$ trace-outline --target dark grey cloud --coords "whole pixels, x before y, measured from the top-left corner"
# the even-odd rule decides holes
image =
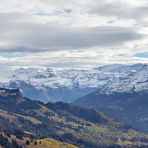
[[[30,17],[29,22],[26,18],[27,16],[23,14],[18,14],[16,13],[12,14],[6,13],[8,14],[0,14],[1,25],[0,30],[0,51],[3,52],[9,51],[10,52],[37,52],[41,51],[60,50],[66,50],[86,48],[98,46],[110,46],[119,45],[129,41],[139,39],[144,37],[140,34],[134,29],[126,27],[106,26],[102,26],[89,28],[67,27],[69,26],[54,23],[50,24],[46,24],[41,22],[33,21],[32,22]]]

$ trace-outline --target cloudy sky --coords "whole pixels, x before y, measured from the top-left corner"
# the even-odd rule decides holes
[[[12,0],[1,0],[0,3],[0,66],[19,67],[55,67],[62,68],[73,67],[86,68],[95,67],[102,64],[127,63],[131,64],[134,63],[148,63],[148,0]]]

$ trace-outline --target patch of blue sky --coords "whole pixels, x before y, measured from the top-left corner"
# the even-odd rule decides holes
[[[1,52],[0,57],[8,58],[9,59],[17,57],[21,57],[22,55],[23,54],[13,53],[2,53]]]
[[[138,53],[134,55],[135,57],[142,58],[148,58],[148,52],[144,52],[142,53]]]

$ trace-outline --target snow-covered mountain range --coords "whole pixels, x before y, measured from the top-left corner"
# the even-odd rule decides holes
[[[101,66],[97,68],[85,70],[77,69],[62,69],[62,70],[50,68],[21,68],[13,70],[9,70],[1,67],[0,78],[0,87],[13,87],[22,89],[24,95],[33,99],[41,100],[46,102],[49,101],[59,101],[72,102],[73,100],[88,94],[94,91],[98,90],[102,93],[109,94],[113,92],[122,92],[137,91],[135,92],[146,90],[144,91],[148,91],[148,65],[146,64],[125,65],[121,65],[117,64],[118,65],[109,65]]]

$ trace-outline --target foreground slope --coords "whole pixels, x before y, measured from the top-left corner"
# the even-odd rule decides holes
[[[78,147],[73,145],[62,142],[49,138],[43,138],[45,139],[40,139],[36,140],[37,144],[36,146],[34,143],[32,143],[26,146],[28,148],[78,148]]]
[[[35,139],[30,138],[26,138],[22,135],[20,134],[23,134],[23,131],[18,131],[14,129],[13,131],[12,128],[9,132],[9,126],[7,129],[1,128],[0,133],[0,148],[2,147],[3,148],[77,148],[79,147],[63,142],[61,142],[57,140],[51,138]]]
[[[32,101],[22,96],[19,90],[0,89],[0,124],[3,128],[18,129],[25,132],[24,137],[32,137],[36,139],[43,138],[52,138],[79,146],[79,147],[92,148],[105,147],[103,148],[112,147],[123,147],[121,146],[130,147],[148,147],[148,136],[137,131],[136,131],[127,125],[118,122],[101,112],[98,112],[93,109],[87,109],[80,107],[67,104],[60,102],[54,104],[52,103],[45,104],[41,102]]]

